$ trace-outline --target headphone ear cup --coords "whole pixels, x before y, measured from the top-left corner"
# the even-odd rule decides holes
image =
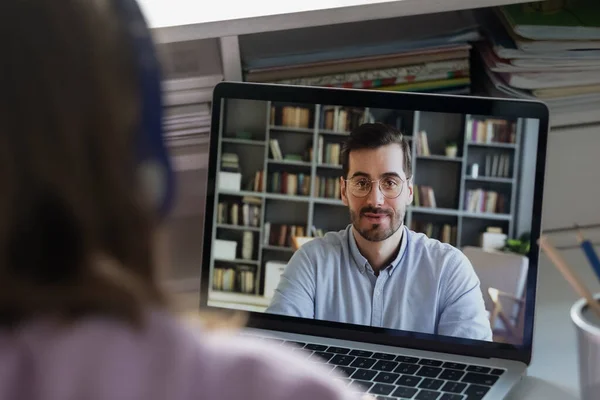
[[[168,196],[169,186],[168,182],[169,178],[168,176],[169,172],[165,168],[164,164],[156,160],[145,160],[138,164],[137,172],[137,176],[140,183],[144,199],[148,199],[149,205],[152,209],[161,211],[160,214],[167,213],[169,207],[165,205],[165,200]]]

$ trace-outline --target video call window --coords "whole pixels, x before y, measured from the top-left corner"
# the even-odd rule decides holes
[[[532,211],[538,128],[538,121],[533,119],[504,119],[488,116],[342,106],[327,104],[296,104],[227,98],[223,103],[218,140],[218,167],[212,228],[213,245],[210,262],[211,289],[208,300],[210,306],[294,315],[437,334],[448,332],[456,336],[517,344],[522,343],[522,329]],[[392,300],[394,285],[384,290],[384,299],[376,300],[355,289],[357,277],[342,275],[349,269],[353,246],[344,234],[353,222],[349,206],[341,200],[342,182],[341,149],[350,132],[363,124],[380,122],[402,133],[409,146],[410,155],[412,200],[401,221],[408,231],[425,234],[429,247],[432,239],[450,246],[461,255],[437,260],[428,249],[428,260],[407,257],[397,274],[390,274],[389,283],[416,290],[410,297]],[[332,259],[339,271],[335,274],[320,267],[309,273],[296,262],[289,264],[302,245],[307,253],[319,251],[316,238],[327,237],[337,231],[335,239],[345,241],[348,254]],[[488,326],[491,334],[485,337],[456,325],[456,319],[470,318],[469,313],[477,314],[477,323]],[[477,282],[481,303],[471,305],[459,303],[459,298],[467,292],[476,300],[471,283]],[[430,267],[439,275],[430,282],[419,272]],[[365,290],[374,296],[376,284],[385,275],[380,272]],[[408,240],[407,250],[415,254],[422,240]],[[272,304],[283,299],[299,306]],[[322,290],[340,289],[337,285],[343,289],[325,296]],[[418,272],[401,276],[400,272],[412,269]],[[339,298],[344,293],[362,300]],[[433,294],[433,285],[443,286]],[[304,269],[293,274],[292,267]],[[420,295],[419,307],[413,307]],[[454,329],[444,331],[446,324]]]

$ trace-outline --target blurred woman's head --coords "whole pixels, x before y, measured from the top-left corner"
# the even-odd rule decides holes
[[[155,217],[145,202],[136,179],[134,152],[134,134],[139,121],[140,98],[130,51],[110,0],[5,0],[0,2],[0,32],[3,38],[2,60],[0,64],[0,251],[0,325],[13,325],[32,316],[47,315],[68,318],[102,312],[137,322],[145,305],[164,302],[155,279],[152,245]]]

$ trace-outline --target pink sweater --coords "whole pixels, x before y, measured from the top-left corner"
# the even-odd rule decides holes
[[[224,335],[212,335],[188,328],[171,315],[156,312],[151,315],[147,328],[142,332],[136,332],[119,322],[107,319],[91,318],[68,327],[59,327],[49,321],[38,320],[25,325],[15,334],[0,330],[0,399],[25,400],[169,400],[229,399],[233,400],[310,399],[352,400],[360,397],[356,394],[350,393],[319,366],[300,358],[288,349],[246,339]]]

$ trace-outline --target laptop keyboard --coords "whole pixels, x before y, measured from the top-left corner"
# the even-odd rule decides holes
[[[448,362],[426,358],[421,358],[310,343],[284,340],[272,338],[261,338],[282,345],[291,345],[296,352],[312,361],[322,364],[331,370],[339,373],[345,378],[339,378],[353,390],[370,394],[377,399],[385,400],[398,399],[437,400],[481,400],[506,370],[476,365]]]

